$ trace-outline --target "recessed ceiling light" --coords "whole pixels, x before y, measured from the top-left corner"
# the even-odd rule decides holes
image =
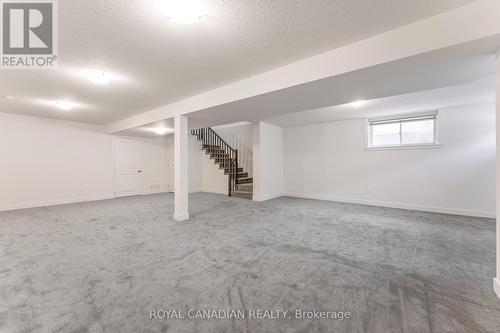
[[[357,100],[359,101],[352,102],[348,104],[353,107],[358,108],[366,104],[366,101],[362,100]]]
[[[170,0],[165,4],[167,16],[173,21],[177,23],[184,24],[194,23],[202,18],[204,13],[205,9],[202,2],[198,0]]]
[[[71,110],[73,108],[74,104],[68,101],[55,101],[55,106],[62,110]]]
[[[106,84],[112,81],[111,75],[107,73],[102,71],[96,70],[85,70],[81,73],[86,77],[92,82],[98,84]]]
[[[152,128],[152,131],[158,135],[164,135],[170,132],[173,132],[173,130],[169,128],[159,127],[155,127],[157,128]]]

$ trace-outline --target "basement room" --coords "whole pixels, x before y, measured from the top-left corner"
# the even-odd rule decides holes
[[[0,125],[0,333],[47,332],[339,332],[500,333],[500,227],[496,218],[500,200],[500,132],[496,129],[500,90],[500,0],[271,0],[265,1],[181,0],[47,0],[33,1],[1,0]]]

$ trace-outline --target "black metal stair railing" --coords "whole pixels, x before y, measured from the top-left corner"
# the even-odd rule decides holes
[[[191,130],[191,134],[197,137],[198,140],[201,141],[203,149],[209,152],[218,164],[223,167],[228,174],[228,195],[231,196],[231,192],[237,190],[238,176],[238,150],[231,147],[214,131],[210,127],[205,128],[195,129]]]

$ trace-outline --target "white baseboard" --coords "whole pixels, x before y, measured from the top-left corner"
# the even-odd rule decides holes
[[[277,193],[275,194],[260,196],[254,194],[252,200],[255,201],[260,202],[269,200],[280,197],[286,195],[282,193]]]
[[[198,188],[191,188],[193,189],[189,189],[188,192],[190,194],[202,192],[202,190]],[[167,193],[175,193],[175,190],[168,189],[168,190],[164,192]]]
[[[145,191],[140,194],[143,195],[147,195],[160,194],[167,193],[170,191],[165,190],[163,191]]]
[[[493,281],[493,287],[496,294],[500,299],[500,280],[496,278],[494,278]]]
[[[496,212],[484,211],[460,209],[452,208],[429,206],[410,204],[406,203],[388,202],[379,201],[348,198],[323,195],[319,195],[287,192],[283,195],[293,197],[311,199],[348,203],[368,205],[410,210],[422,211],[467,216],[477,217],[496,218]]]
[[[193,188],[188,190],[188,194],[198,193],[203,192],[209,192],[204,190],[203,190],[200,188]],[[164,192],[165,193],[175,193],[175,190],[170,190],[170,189]],[[162,192],[157,192],[160,193],[164,193]]]
[[[5,211],[22,209],[42,207],[61,205],[68,204],[95,201],[110,199],[112,199],[115,197],[111,194],[107,195],[102,195],[86,197],[78,198],[66,199],[47,201],[31,203],[16,204],[3,206],[0,206],[0,211]]]

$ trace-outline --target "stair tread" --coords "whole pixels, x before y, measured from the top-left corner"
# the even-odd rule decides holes
[[[243,178],[238,178],[237,180],[237,184],[244,184],[253,183],[253,178],[251,177],[247,177]]]
[[[253,190],[253,183],[249,183],[245,184],[237,184],[237,189],[240,190]]]
[[[253,196],[253,192],[247,191],[246,191],[235,190],[231,191],[231,196],[232,196],[244,199],[249,199],[251,200]]]

